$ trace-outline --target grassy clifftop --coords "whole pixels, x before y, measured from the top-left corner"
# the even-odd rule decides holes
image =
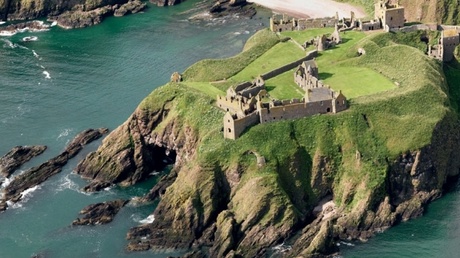
[[[356,32],[347,32],[343,37],[345,43],[322,53],[317,59],[321,76],[328,79],[351,77],[356,79],[331,81],[331,88],[340,86],[344,92],[352,92],[354,87],[370,87],[371,91],[357,94],[350,100],[350,109],[334,115],[321,115],[300,119],[257,125],[250,128],[237,140],[224,139],[221,129],[224,113],[214,105],[215,94],[241,79],[251,77],[251,64],[265,63],[263,58],[273,58],[271,51],[298,47],[294,42],[286,42],[265,29],[258,33],[250,40],[242,53],[233,58],[201,61],[187,69],[182,83],[170,83],[153,91],[142,103],[130,119],[107,138],[96,154],[90,156],[89,163],[100,164],[102,160],[110,160],[110,153],[123,153],[125,148],[134,148],[134,159],[140,162],[148,156],[149,143],[176,149],[180,161],[175,181],[165,192],[155,213],[155,222],[134,232],[146,232],[131,242],[131,249],[143,249],[156,246],[171,247],[189,247],[193,241],[210,246],[211,255],[222,256],[232,253],[247,256],[254,256],[303,229],[304,234],[293,249],[307,252],[326,253],[331,251],[325,239],[331,236],[357,238],[361,232],[392,225],[398,220],[410,218],[423,208],[424,203],[441,191],[448,175],[451,161],[457,159],[453,147],[458,136],[453,130],[458,126],[457,112],[450,105],[448,86],[440,63],[428,57],[406,39],[417,38],[380,33],[368,35]],[[313,210],[318,201],[330,194],[340,216],[328,221],[318,217],[312,222]],[[273,86],[283,93],[285,82],[293,79],[290,72],[274,78]],[[114,162],[103,162],[110,165],[96,168],[99,174],[112,174]],[[378,80],[362,80],[362,74],[379,76]],[[402,169],[409,167],[409,172],[398,172],[401,162],[406,162]],[[267,162],[262,166],[256,161],[262,155]],[[367,54],[358,56],[358,48],[363,48]],[[359,73],[347,76],[347,68]],[[127,145],[113,142],[132,142]],[[148,146],[139,151],[137,146]],[[278,61],[288,61],[287,56]],[[313,227],[310,223],[322,223]],[[147,232],[162,232],[153,235]],[[292,35],[299,39],[303,35]],[[117,150],[106,150],[122,146]]]

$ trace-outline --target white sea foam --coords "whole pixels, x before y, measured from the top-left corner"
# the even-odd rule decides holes
[[[154,214],[150,215],[146,218],[139,221],[139,223],[144,224],[148,224],[153,223],[154,219],[154,215],[152,215]]]
[[[292,247],[288,245],[286,245],[283,243],[282,243],[278,245],[273,247],[272,250],[278,253],[283,253],[288,251],[292,249]]]
[[[0,189],[2,189],[6,187],[11,183],[11,179],[9,178],[4,178],[3,182],[0,186]]]
[[[23,207],[23,204],[27,202],[32,196],[33,198],[33,192],[34,192],[39,189],[41,189],[42,188],[38,185],[31,188],[24,190],[21,194],[22,197],[20,201],[16,203],[10,202],[12,201],[7,201],[8,208],[16,209],[19,208]]]
[[[76,190],[79,188],[77,184],[69,178],[70,174],[68,174],[59,181],[59,185],[56,190],[56,192],[60,192],[67,189]]]
[[[5,48],[12,48],[12,49],[16,48],[16,45],[12,42],[10,40],[4,39],[0,39],[1,42],[2,40],[5,44],[2,46]]]
[[[57,21],[53,21],[51,25],[49,26],[52,27],[53,27],[57,25]]]
[[[7,23],[4,21],[0,21],[0,25]]]
[[[339,241],[341,242],[339,243],[347,246],[352,246],[350,247],[356,246],[354,244],[347,242],[343,241]]]
[[[41,58],[40,57],[36,52],[35,50],[32,50],[33,55],[37,58]]]
[[[63,129],[58,136],[57,139],[59,139],[63,137],[67,137],[73,130],[72,128],[65,128],[67,129]]]
[[[13,31],[6,31],[2,30],[1,32],[0,30],[0,36],[12,36],[16,34],[16,33],[15,31],[11,32]]]
[[[45,71],[43,71],[43,75],[44,74],[46,79],[51,79],[49,72]]]

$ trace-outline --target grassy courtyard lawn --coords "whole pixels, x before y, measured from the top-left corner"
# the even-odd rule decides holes
[[[188,81],[184,83],[184,84],[191,88],[196,89],[214,98],[218,95],[225,96],[225,92],[220,90],[211,84],[207,82],[188,82]]]
[[[334,28],[322,28],[318,29],[310,29],[303,31],[286,31],[281,33],[282,36],[289,37],[294,40],[301,45],[307,41],[317,36],[319,36],[323,34],[330,34],[334,32]]]
[[[294,83],[293,75],[295,70],[291,70],[276,77],[266,81],[266,86],[267,90],[272,98],[279,99],[291,99],[296,98],[301,99],[304,95],[304,91]]]
[[[388,78],[369,68],[363,67],[354,67],[336,66],[334,67],[329,67],[320,70],[320,79],[322,79],[324,83],[330,85],[331,88],[337,91],[342,90],[343,94],[349,99],[358,97],[392,89],[396,87]]]
[[[340,34],[342,38],[342,43],[333,48],[319,53],[320,56],[317,61],[320,68],[321,73],[321,67],[333,65],[338,62],[348,58],[347,54],[349,54],[349,49],[355,45],[364,38],[367,37],[365,33],[357,31],[348,31]]]
[[[273,47],[237,74],[231,78],[234,82],[251,81],[258,76],[272,70],[282,66],[299,59],[305,56],[305,52],[300,48],[293,43],[294,42],[287,42],[279,43]]]

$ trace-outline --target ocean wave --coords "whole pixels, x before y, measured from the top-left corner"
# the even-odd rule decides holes
[[[0,32],[0,36],[12,36],[16,34],[16,32],[9,31],[3,30],[1,31]]]
[[[35,50],[32,50],[32,52],[34,56],[35,57],[40,60],[41,60],[41,57],[37,54]]]
[[[48,71],[43,71],[42,73],[44,74],[46,79],[51,79],[50,75]]]
[[[2,184],[0,185],[0,189],[2,189],[6,187],[10,184],[12,180],[9,178],[4,178]]]
[[[153,214],[149,215],[147,218],[140,220],[139,219],[139,223],[144,224],[149,224],[153,223],[154,219],[155,219]]]
[[[15,44],[9,40],[5,39],[0,39],[1,42],[2,40],[5,44],[2,46],[5,48],[11,48],[13,49],[17,47],[16,44]]]
[[[59,184],[57,188],[56,187],[56,192],[60,192],[65,190],[68,189],[76,191],[79,191],[79,187],[77,183],[76,183],[70,178],[70,174],[69,174],[64,177],[61,178],[58,183]]]
[[[69,136],[69,132],[70,133],[74,130],[71,128],[65,128],[67,129],[63,129],[60,133],[56,139],[59,140],[61,138]]]
[[[21,197],[22,197],[20,201],[15,203],[11,201],[7,201],[8,208],[15,209],[23,207],[24,202],[25,203],[33,197],[33,193],[37,190],[41,189],[42,188],[38,185],[35,186],[27,189],[22,192],[21,193]]]

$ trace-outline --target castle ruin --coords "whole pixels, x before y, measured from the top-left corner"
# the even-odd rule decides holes
[[[318,68],[314,59],[310,59],[302,62],[294,73],[294,79],[296,83],[301,89],[305,90],[304,98],[300,99],[284,100],[271,99],[265,88],[265,82],[261,75],[253,81],[240,84],[234,87],[229,88],[225,97],[217,96],[216,106],[226,111],[223,121],[224,137],[230,139],[236,139],[249,127],[259,124],[284,120],[301,118],[319,114],[336,113],[347,109],[347,99],[340,91],[336,92],[329,87],[321,82],[318,77],[319,73]]]
[[[459,29],[448,28],[441,31],[441,35],[439,39],[437,44],[433,46],[429,45],[428,51],[428,55],[439,60],[444,62],[448,62],[454,59],[454,53],[455,49],[460,43]]]

